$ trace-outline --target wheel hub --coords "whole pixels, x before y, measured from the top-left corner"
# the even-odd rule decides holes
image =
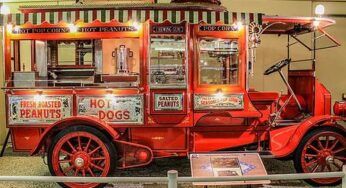
[[[78,168],[84,168],[84,169],[89,167],[90,161],[90,157],[87,153],[83,152],[78,152],[76,153],[75,153],[73,158],[74,166],[76,166]]]
[[[334,158],[330,150],[326,149],[322,150],[318,155],[318,158],[320,162],[320,163],[324,164],[326,163],[330,164],[333,163],[334,159]]]
[[[326,163],[331,164],[334,162],[334,157],[330,155],[331,156],[327,156],[326,159]]]
[[[78,156],[75,160],[75,165],[78,167],[83,167],[84,165],[84,159],[79,157]]]

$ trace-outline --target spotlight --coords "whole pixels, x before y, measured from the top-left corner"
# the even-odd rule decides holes
[[[135,20],[132,24],[135,29],[138,30],[140,29],[141,25],[136,21]]]
[[[320,4],[316,6],[315,9],[315,14],[319,16],[322,16],[325,12],[325,7],[322,5]]]
[[[106,92],[106,99],[112,100],[114,97],[113,91],[111,89],[107,89]]]
[[[3,4],[0,8],[0,14],[6,15],[10,14],[10,9],[7,5]]]
[[[13,25],[11,24],[7,24],[6,26],[7,32],[12,33],[13,31]]]
[[[222,91],[222,89],[217,89],[215,96],[217,99],[221,99],[225,96],[224,95]]]
[[[45,96],[41,94],[43,94],[43,91],[39,90],[38,90],[36,95],[34,96],[34,100],[37,101],[43,101],[45,98]]]
[[[69,30],[70,28],[70,33],[76,33],[78,29],[76,25],[71,23],[69,24],[68,25]]]

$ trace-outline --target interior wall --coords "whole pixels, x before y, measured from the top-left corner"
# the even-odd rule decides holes
[[[321,50],[317,55],[317,60],[316,64],[317,68],[316,73],[317,78],[321,81],[332,94],[332,105],[336,101],[341,100],[343,93],[346,93],[346,79],[345,75],[346,71],[346,54],[345,56],[346,48],[346,17],[333,17],[336,21],[336,25],[329,28],[326,31],[332,35],[341,42],[341,47],[333,48],[325,50]],[[326,14],[340,14],[346,15],[346,2],[313,2],[313,8],[318,4],[323,4],[326,10]]]
[[[231,11],[256,12],[264,13],[267,15],[294,16],[309,16],[313,15],[313,10],[316,5],[320,3],[325,5],[327,14],[346,14],[346,2],[327,2],[323,1],[319,2],[315,0],[261,0],[222,0],[223,6],[225,6]],[[317,76],[326,86],[331,92],[333,96],[333,101],[340,100],[342,93],[346,93],[346,80],[344,77],[346,70],[345,51],[346,53],[346,18],[332,18],[337,20],[337,25],[333,26],[327,30],[331,34],[340,40],[344,45],[338,48],[329,49],[319,52],[317,59]],[[274,74],[269,76],[264,77],[263,73],[265,69],[273,64],[277,61],[286,57],[286,50],[285,45],[288,38],[275,36],[263,36],[261,45],[257,51],[257,61],[255,65],[255,70],[254,75],[250,80],[251,86],[259,90],[287,91],[278,75]],[[4,140],[6,132],[5,125],[5,112],[3,91],[1,89],[0,94],[0,144]],[[19,5],[37,5],[36,0],[30,1],[24,1],[18,0],[14,2],[7,3],[10,7],[12,12],[16,12]],[[294,51],[297,56],[302,57],[306,54],[303,49],[299,48]],[[57,4],[57,1],[46,1],[40,0],[39,5],[50,4]],[[4,83],[3,74],[3,66],[0,66],[0,84]],[[70,4],[74,2],[65,0],[60,4]],[[1,64],[3,57],[2,53],[3,46],[0,46]],[[160,4],[170,2],[170,0],[159,0]]]
[[[103,64],[103,74],[116,74],[116,59],[112,54],[116,49],[120,48],[120,45],[125,45],[125,47],[130,49],[133,53],[133,57],[129,57],[128,60],[128,67],[130,72],[134,72],[139,73],[139,51],[139,39],[133,39],[127,38],[129,39],[106,39],[102,40],[102,52],[103,62],[108,62]]]

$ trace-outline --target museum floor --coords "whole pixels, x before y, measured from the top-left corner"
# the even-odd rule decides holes
[[[26,154],[18,153],[12,153],[8,147],[4,157],[0,158],[0,176],[13,176],[17,175],[19,176],[23,175],[28,176],[49,176],[50,174],[47,167],[44,163],[41,157],[27,157]],[[117,171],[115,172],[114,176],[118,177],[125,176],[132,176],[136,177],[145,176],[166,176],[167,171],[173,169],[178,170],[180,176],[190,176],[190,164],[188,159],[184,158],[180,158],[176,159],[172,158],[170,159],[163,159],[157,160],[151,165],[146,168],[133,169]],[[294,173],[293,163],[290,161],[284,161],[273,159],[262,159],[265,165],[269,174],[290,173]],[[0,182],[0,188],[10,187],[17,188],[36,188],[40,187],[49,188],[58,188],[59,186],[54,183],[44,183],[22,182]],[[293,187],[310,187],[302,181],[295,180],[293,181],[273,181],[271,185],[267,185],[251,186],[254,187],[280,187],[284,188]],[[107,187],[122,188],[166,188],[167,186],[163,184],[133,184],[108,185]],[[178,187],[185,188],[203,188],[203,186],[193,186],[190,184],[183,184]],[[227,186],[208,186],[208,188],[224,188]],[[237,188],[244,188],[247,186],[231,186]]]

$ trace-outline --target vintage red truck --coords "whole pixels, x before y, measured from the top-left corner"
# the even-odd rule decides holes
[[[230,12],[220,5],[219,0],[209,0],[189,2],[176,0],[169,4],[146,4],[86,5],[34,6],[20,7],[21,12],[2,17],[5,26],[4,33],[5,84],[7,117],[7,126],[11,132],[14,151],[26,151],[34,155],[47,155],[49,170],[54,176],[109,176],[116,168],[121,169],[146,166],[156,158],[171,157],[183,157],[196,152],[228,151],[253,152],[277,158],[292,158],[298,173],[340,171],[346,160],[346,132],[342,124],[346,119],[344,102],[337,102],[334,106],[335,115],[332,114],[331,94],[315,76],[316,50],[341,45],[323,29],[336,23],[333,19],[318,17],[291,17],[269,16],[259,13]],[[287,36],[288,55],[265,71],[265,75],[280,74],[287,87],[287,94],[249,89],[249,79],[256,64],[255,52],[264,34],[271,34]],[[313,56],[305,62],[297,60],[290,53],[290,48],[295,44],[303,44]],[[334,185],[340,182],[339,178],[307,180],[314,185]],[[333,42],[334,46],[318,47],[315,41],[324,36]],[[68,187],[96,187],[100,184],[61,183]],[[298,37],[312,33],[313,45],[306,44]],[[309,69],[293,69],[297,63],[309,63]],[[289,71],[287,77],[282,73],[287,66]]]

